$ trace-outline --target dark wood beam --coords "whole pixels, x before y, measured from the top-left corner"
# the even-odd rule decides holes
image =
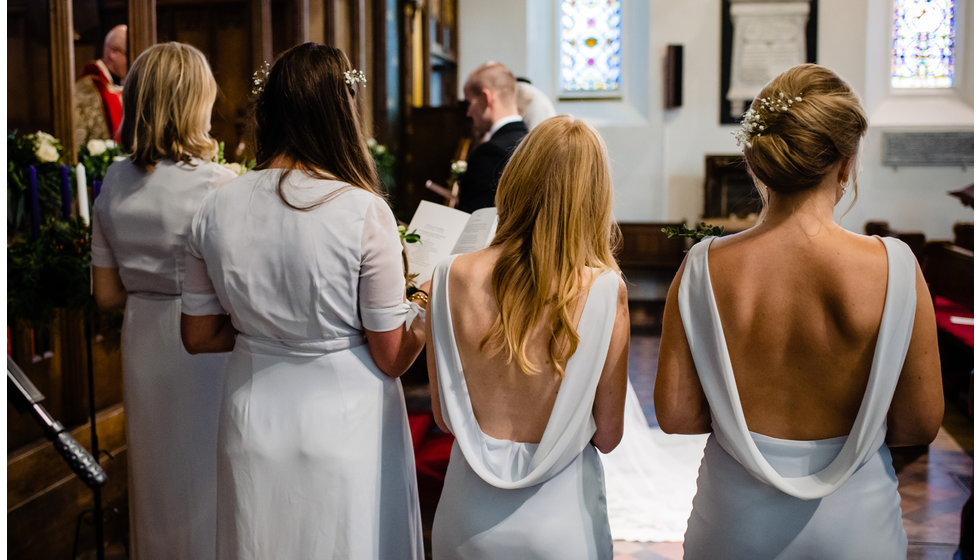
[[[156,21],[156,12],[157,4],[156,0],[128,0],[128,33],[129,57],[130,61],[135,60],[143,51],[157,42]]]
[[[50,0],[49,7],[50,12],[49,17],[50,32],[53,133],[60,141],[67,157],[66,163],[74,163],[77,156],[77,148],[74,144],[73,97],[74,75],[74,33],[72,17],[72,0]]]

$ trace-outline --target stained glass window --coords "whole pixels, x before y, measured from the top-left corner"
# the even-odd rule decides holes
[[[618,0],[561,0],[560,59],[560,84],[562,95],[620,95],[622,70],[622,2]]]
[[[893,6],[891,85],[895,88],[948,88],[953,86],[954,68],[953,62],[955,30],[955,0],[895,0]]]

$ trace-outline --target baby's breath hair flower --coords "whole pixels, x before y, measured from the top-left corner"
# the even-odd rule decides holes
[[[755,108],[750,107],[743,115],[740,125],[733,133],[739,146],[750,146],[752,138],[765,134],[770,128],[771,119],[781,112],[788,112],[794,103],[803,101],[802,96],[788,96],[783,92],[778,92],[777,96],[759,98]]]
[[[266,82],[267,82],[271,66],[268,61],[264,61],[261,67],[252,74],[252,84],[251,93],[254,95],[260,95],[264,89]]]
[[[357,83],[360,83],[364,88],[366,85],[366,77],[363,71],[357,69],[353,69],[345,72],[344,71],[345,81],[348,85],[353,86]]]

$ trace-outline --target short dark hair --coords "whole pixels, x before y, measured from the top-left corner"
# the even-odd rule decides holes
[[[254,124],[253,135],[256,152],[257,169],[266,169],[277,156],[284,156],[294,161],[299,169],[312,176],[324,179],[335,179],[380,195],[377,171],[368,152],[360,120],[357,98],[358,82],[348,83],[344,74],[353,70],[347,56],[337,48],[309,42],[289,49],[278,58],[271,68],[263,88],[255,100],[253,107]],[[282,192],[284,174],[279,183],[279,194],[284,203],[299,210],[313,208],[327,200],[322,200],[308,207],[298,207],[289,202]]]

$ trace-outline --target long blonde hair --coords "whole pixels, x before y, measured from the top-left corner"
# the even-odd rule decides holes
[[[205,56],[193,46],[176,42],[154,44],[138,56],[128,73],[123,87],[123,119],[121,125],[121,143],[135,165],[144,170],[151,168],[162,159],[190,163],[193,158],[210,159],[217,151],[217,142],[209,135],[211,115],[216,96],[217,86]]]
[[[501,254],[492,271],[492,289],[501,312],[480,345],[481,350],[505,353],[508,363],[514,360],[525,374],[536,374],[542,370],[528,358],[527,346],[532,333],[542,320],[550,333],[548,348],[549,363],[561,378],[564,374],[564,365],[577,348],[579,339],[572,321],[578,299],[585,286],[585,267],[619,271],[612,249],[619,239],[619,229],[612,219],[612,189],[607,150],[600,136],[592,127],[569,116],[556,116],[538,125],[522,142],[503,171],[496,195],[499,225],[491,246],[501,248]]]

